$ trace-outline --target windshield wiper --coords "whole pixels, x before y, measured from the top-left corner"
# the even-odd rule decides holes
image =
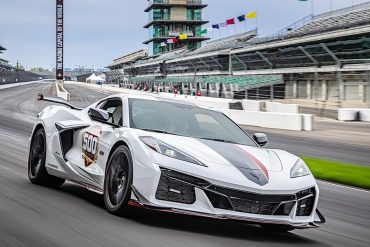
[[[232,141],[223,139],[213,138],[199,138],[201,139],[215,141],[222,142],[226,143],[239,144],[239,143]]]
[[[177,135],[175,133],[171,133],[166,131],[160,130],[146,129],[139,129],[145,131],[159,133],[166,134]]]

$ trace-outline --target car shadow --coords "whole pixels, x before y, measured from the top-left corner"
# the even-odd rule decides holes
[[[295,233],[303,230],[296,230],[292,232],[283,233],[264,230],[257,225],[243,223],[234,221],[213,219],[201,217],[176,214],[132,207],[130,207],[129,216],[123,217],[127,220],[158,228],[170,229],[179,231],[183,231],[201,234],[212,236],[262,242],[273,242],[285,244],[310,244],[321,245],[319,242],[296,234]],[[104,210],[105,212],[105,207],[102,195],[100,195],[86,190],[73,184],[66,183],[59,190],[78,197],[83,200]]]

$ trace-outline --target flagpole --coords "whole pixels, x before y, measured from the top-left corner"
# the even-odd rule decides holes
[[[247,27],[246,20],[244,20],[244,31],[246,32],[247,31]]]
[[[333,0],[330,0],[330,10],[332,13],[333,9]]]
[[[311,0],[311,13],[313,17],[314,15],[314,0]]]

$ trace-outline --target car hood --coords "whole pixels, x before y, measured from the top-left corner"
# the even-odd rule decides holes
[[[270,172],[279,172],[283,170],[282,164],[277,154],[271,150],[254,146],[249,146],[237,144],[201,139],[187,137],[153,133],[152,136],[192,156],[210,167],[222,165],[227,166],[234,166],[246,177],[250,180],[261,185],[267,184],[270,176]]]

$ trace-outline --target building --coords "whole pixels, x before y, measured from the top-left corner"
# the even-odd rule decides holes
[[[193,50],[201,47],[201,42],[206,40],[209,38],[202,37],[201,33],[202,29],[202,25],[209,23],[202,20],[202,9],[206,7],[206,4],[202,4],[202,0],[149,0],[149,5],[145,10],[148,14],[149,18],[149,22],[143,27],[148,29],[149,33],[149,38],[143,43],[149,45],[149,56],[155,56],[185,47],[190,50]],[[174,43],[166,44],[166,42],[174,38],[178,38],[179,36],[186,34],[186,39],[177,39]]]
[[[160,87],[162,90],[169,91],[176,87],[182,92],[187,93],[200,89],[203,95],[218,97],[260,99],[267,99],[298,103],[322,111],[342,107],[370,107],[370,1],[350,7],[314,16],[310,15],[274,34],[266,37],[258,37],[255,30],[206,43],[201,48],[194,50],[183,50],[166,53],[155,57],[147,57],[132,64],[123,66],[125,71],[125,77],[129,78],[127,84],[131,86],[135,84],[142,88],[146,85],[150,88]]]

